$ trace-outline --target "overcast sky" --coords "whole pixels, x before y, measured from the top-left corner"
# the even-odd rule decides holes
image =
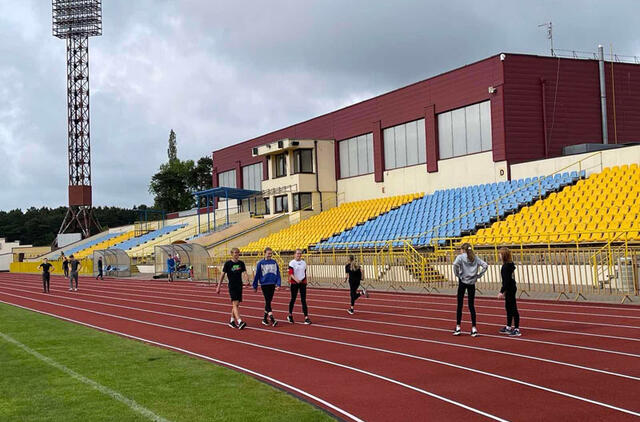
[[[545,31],[537,25],[553,20],[555,48],[593,51],[599,42],[621,54],[640,55],[640,34],[637,30],[640,1],[373,1],[328,1],[103,0],[103,36],[90,39],[91,130],[93,195],[94,205],[130,206],[153,202],[148,192],[149,179],[166,158],[168,132],[173,128],[177,133],[179,158],[196,160],[214,150],[339,108],[503,51],[548,55],[549,46]],[[65,42],[51,35],[51,0],[0,0],[0,163],[3,178],[0,199],[0,210],[46,206],[54,207],[67,204],[67,145]]]

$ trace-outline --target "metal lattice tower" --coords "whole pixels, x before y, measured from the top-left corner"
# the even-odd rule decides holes
[[[98,36],[102,34],[102,13],[101,0],[52,0],[53,18],[53,36],[66,40],[67,62],[68,146],[69,184],[68,190],[69,208],[58,233],[79,229],[85,238],[91,235],[92,228],[102,230],[93,214],[92,205],[90,129],[89,88],[89,61],[88,40],[89,36]]]

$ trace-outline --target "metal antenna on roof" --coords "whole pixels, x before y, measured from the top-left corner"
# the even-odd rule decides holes
[[[552,23],[551,21],[538,25],[538,27],[546,27],[547,29],[547,37],[550,41],[550,48],[551,56],[555,56],[555,54],[553,44]]]

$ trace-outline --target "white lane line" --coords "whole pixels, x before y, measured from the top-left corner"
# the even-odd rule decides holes
[[[513,339],[503,335],[485,334],[483,332],[482,337],[498,338],[507,341],[517,341],[571,348],[582,350],[605,353],[637,358],[640,358],[640,355],[631,353],[607,349],[596,348],[587,346],[583,346],[522,337]],[[322,314],[315,314],[317,315],[335,319],[393,326],[398,327],[444,332],[450,333],[452,330],[426,326],[421,326],[403,323],[397,323],[384,321],[374,320],[359,319],[355,317],[344,317]],[[228,303],[210,302],[182,299],[176,299],[162,296],[140,295],[142,294],[115,292],[115,294],[148,298],[157,298],[167,300],[201,303],[205,305],[222,306],[228,307]],[[603,337],[625,340],[640,341],[640,340],[621,337],[597,335],[593,335],[586,333],[584,335]],[[24,292],[26,291],[4,286],[0,286],[10,290]],[[262,308],[243,306],[243,309],[252,309],[261,310]],[[337,308],[315,307],[316,308],[334,310]],[[374,313],[376,312],[358,311],[358,313]],[[432,319],[449,321],[442,318],[430,318]],[[78,292],[73,295],[79,294],[88,295],[87,293]],[[64,289],[59,291],[66,294]],[[60,296],[70,298],[72,296]]]
[[[244,372],[290,390],[315,401],[347,417],[356,422],[364,422],[363,420],[344,410],[320,398],[301,389],[268,376],[229,362],[224,361],[174,346],[135,336],[130,334],[96,326],[88,323],[58,315],[44,311],[0,300],[1,303],[49,316],[102,331],[118,335],[165,348],[170,349],[209,361]]]
[[[633,380],[640,381],[640,377],[633,376],[584,366],[580,365],[506,351],[435,340],[425,339],[379,332],[370,330],[363,330],[350,328],[330,326],[321,324],[313,324],[314,326],[333,330],[345,331],[400,339],[468,349],[500,354],[565,366],[586,371],[599,373]],[[124,302],[132,302],[164,307],[168,307],[201,312],[228,315],[228,311],[217,311],[209,309],[189,307],[134,299],[125,299],[111,296],[82,293],[82,296],[87,296]],[[135,308],[118,304],[81,299],[74,297],[69,297],[68,300],[104,305],[127,309],[140,310],[171,316],[186,318],[204,322],[208,322],[223,325],[227,323],[202,319],[185,315],[168,313],[141,308]],[[258,320],[263,316],[261,315],[247,315]],[[270,330],[263,331],[278,334],[283,334],[280,332],[274,332]],[[40,293],[13,289],[14,290],[38,294]],[[261,309],[252,307],[244,307],[244,309]]]
[[[206,337],[262,349],[265,349],[322,363],[359,373],[397,385],[405,388],[411,390],[465,409],[497,421],[506,421],[498,417],[439,395],[388,377],[361,369],[336,362],[312,356],[250,342],[200,332],[151,322],[82,308],[75,307],[58,303],[45,301],[6,293],[2,294],[28,300],[85,312],[143,324],[165,329]]]
[[[525,316],[526,320],[536,320],[548,322],[557,322],[574,324],[579,325],[590,325],[617,328],[640,329],[640,327],[626,325],[610,324],[581,321],[574,321],[559,319],[554,319],[533,317]],[[640,338],[630,338],[600,334],[586,333],[573,331],[557,330],[539,327],[527,326],[527,330],[534,330],[595,337],[614,338],[640,342]],[[399,314],[390,312],[361,310],[358,312],[365,312],[386,315],[399,316],[424,319],[432,319],[444,321],[449,321],[449,319],[421,315],[403,314]],[[173,291],[160,290],[162,291],[152,290],[147,288],[143,290],[163,294],[171,294],[174,300],[182,300],[187,301],[191,299],[181,299],[176,296],[202,299],[203,295],[195,295]],[[412,309],[420,311],[445,313],[450,314],[453,310],[434,309],[428,308],[399,308],[402,309]],[[478,313],[478,316],[486,316],[494,318],[505,318],[505,314],[492,314]],[[389,308],[400,309],[397,307],[386,305],[373,305],[360,302],[360,307],[367,306],[375,306]],[[342,304],[342,302],[323,300],[319,300],[309,297],[309,303],[316,301],[337,304]],[[115,288],[125,291],[139,292],[140,290],[133,288],[119,286]],[[274,297],[274,304],[289,305],[288,301],[283,302]],[[318,306],[312,306],[317,309],[323,309],[342,310],[342,308],[334,308]],[[504,324],[487,323],[483,324],[501,327]],[[101,288],[107,287],[99,284],[85,283],[93,286],[97,286]],[[450,306],[455,307],[454,303]]]
[[[105,395],[124,404],[133,411],[145,417],[150,420],[160,422],[169,422],[169,420],[162,417],[136,402],[136,401],[125,396],[120,393],[84,376],[77,372],[40,353],[15,339],[7,334],[0,332],[0,338],[4,339],[5,341],[14,345],[41,361],[63,372],[72,378],[91,387]]]
[[[252,328],[261,331],[265,331],[271,334],[277,334],[301,338],[356,348],[374,351],[424,361],[495,378],[514,383],[582,401],[636,416],[640,416],[637,412],[594,400],[524,381],[464,366],[406,353],[368,346],[298,334]],[[172,314],[156,311],[152,311],[120,305],[105,305],[108,306],[119,307],[136,311],[144,312],[214,324],[219,325],[226,325],[221,322],[214,322],[205,319],[185,316],[177,314]],[[192,332],[190,330],[133,319],[112,314],[75,307],[58,303],[53,303],[56,305],[114,317],[176,330]],[[193,331],[194,333],[229,341],[238,342],[259,347],[299,355],[297,353],[271,347],[208,334]],[[25,299],[41,302],[40,300],[26,297],[21,297]]]

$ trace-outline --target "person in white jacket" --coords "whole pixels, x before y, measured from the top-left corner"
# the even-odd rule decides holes
[[[479,334],[476,325],[476,315],[474,303],[475,295],[475,283],[488,270],[488,264],[476,256],[468,242],[461,245],[461,254],[456,257],[453,264],[453,271],[458,280],[457,301],[456,326],[453,335],[457,336],[461,334],[461,330],[462,310],[465,292],[468,291],[468,305],[471,316],[472,323],[471,336],[475,337]]]

